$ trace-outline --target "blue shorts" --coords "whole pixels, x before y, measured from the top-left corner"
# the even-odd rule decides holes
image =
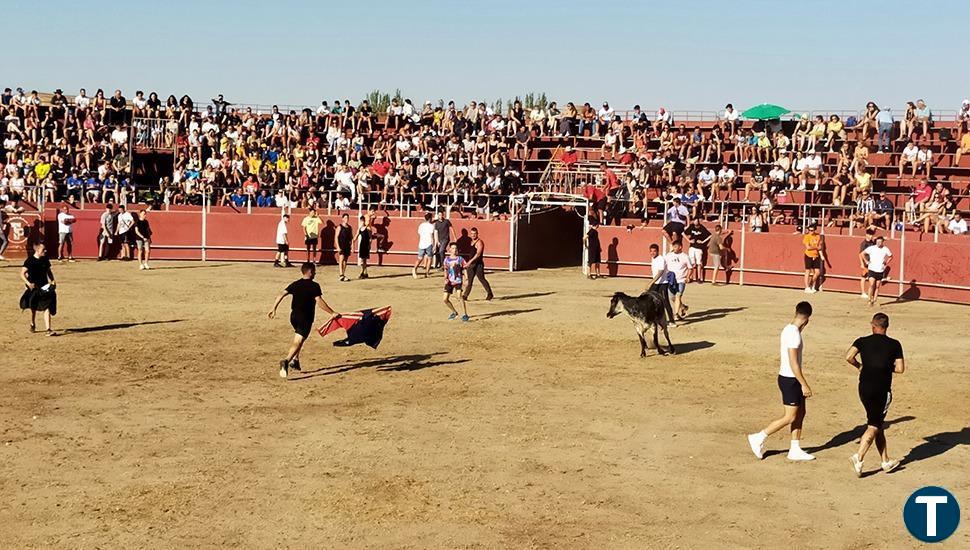
[[[418,259],[419,261],[426,257],[434,257],[434,246],[432,245],[425,248],[418,248]]]
[[[679,295],[677,294],[683,295],[685,291],[686,287],[686,283],[682,282],[679,283],[675,282],[674,283],[668,284],[669,292],[674,295]]]

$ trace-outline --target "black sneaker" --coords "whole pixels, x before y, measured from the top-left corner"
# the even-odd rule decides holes
[[[299,360],[300,359],[294,359],[289,363],[289,368],[296,371],[301,372],[301,366]]]
[[[288,363],[286,359],[280,361],[280,365],[279,376],[284,379],[287,378],[288,372]]]
[[[274,261],[273,267],[280,268],[278,267],[282,267],[282,266],[277,260],[275,263]]]

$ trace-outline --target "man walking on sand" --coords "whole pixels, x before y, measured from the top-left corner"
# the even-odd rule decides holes
[[[454,232],[452,223],[446,216],[445,211],[439,209],[437,213],[437,217],[434,222],[435,232],[435,250],[434,267],[440,269],[444,258],[447,254],[448,245],[454,240]]]
[[[874,440],[881,459],[881,469],[888,474],[899,466],[900,461],[889,457],[884,429],[884,421],[892,400],[892,378],[894,373],[901,374],[905,372],[905,362],[900,342],[887,336],[889,317],[883,313],[877,313],[872,317],[870,335],[856,339],[847,352],[846,361],[859,371],[858,393],[866,414],[866,430],[862,436],[858,452],[850,457],[856,477],[862,476],[864,458]],[[861,354],[861,362],[856,358]]]
[[[801,333],[809,322],[812,312],[811,304],[803,301],[796,304],[794,320],[782,330],[780,341],[780,367],[777,379],[784,407],[783,415],[770,423],[761,431],[747,436],[751,450],[758,459],[763,459],[765,450],[765,444],[768,437],[787,426],[790,426],[791,440],[788,459],[794,461],[804,461],[813,460],[814,456],[804,451],[800,446],[801,432],[806,411],[805,400],[814,395],[804,376],[803,365],[803,344]]]
[[[448,318],[450,320],[458,319],[458,313],[451,301],[451,295],[456,291],[460,302],[462,313],[461,320],[465,322],[469,321],[465,297],[462,292],[463,279],[467,276],[465,259],[458,255],[457,244],[453,242],[449,244],[448,254],[443,261],[443,269],[445,282],[444,287],[443,301],[451,312]]]
[[[321,227],[323,226],[323,220],[318,216],[315,208],[310,208],[306,217],[302,220],[301,225],[303,229],[306,252],[306,262],[315,262],[318,254],[318,245]]]
[[[286,378],[290,369],[300,371],[299,355],[312,329],[315,316],[315,307],[318,306],[329,314],[335,319],[341,317],[328,304],[323,298],[320,285],[314,281],[316,266],[311,262],[306,262],[301,265],[302,278],[288,285],[278,297],[272,309],[268,314],[269,319],[274,319],[278,306],[287,295],[292,295],[290,322],[294,332],[293,339],[285,359],[280,361],[279,377]]]
[[[866,278],[869,284],[867,295],[870,306],[874,306],[878,298],[879,290],[893,256],[891,251],[885,245],[885,240],[883,236],[876,237],[875,244],[868,247],[859,254],[860,260],[866,267],[867,271]]]
[[[494,297],[491,287],[485,276],[484,260],[485,246],[484,241],[480,238],[478,229],[474,226],[470,231],[471,245],[474,251],[470,259],[468,260],[466,269],[468,276],[467,284],[464,290],[463,297],[466,301],[469,298],[475,279],[479,280],[486,293],[485,301],[491,301]]]
[[[417,269],[424,264],[424,277],[429,278],[432,261],[434,254],[435,226],[431,223],[432,215],[429,213],[425,213],[423,222],[418,226],[417,231],[419,237],[417,255],[417,260],[412,270],[412,278],[418,278]]]
[[[274,267],[292,267],[288,256],[289,252],[288,235],[288,230],[287,226],[289,219],[289,214],[283,214],[277,225],[276,236],[276,242],[278,251],[275,258]]]

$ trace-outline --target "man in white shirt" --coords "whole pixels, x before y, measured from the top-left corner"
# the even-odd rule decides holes
[[[672,250],[664,256],[667,269],[674,275],[674,281],[669,285],[669,289],[675,296],[674,310],[678,319],[683,319],[689,307],[683,301],[683,294],[686,288],[687,278],[690,267],[690,260],[688,255],[683,250],[682,240],[678,240],[672,242]]]
[[[898,167],[898,178],[902,178],[904,169],[907,165],[911,166],[913,178],[916,175],[917,161],[919,150],[912,141],[909,141],[900,156]]]
[[[918,150],[916,164],[914,168],[914,174],[920,168],[924,168],[926,177],[931,178],[931,171],[933,163],[933,153],[929,146],[923,146]]]
[[[716,183],[711,194],[713,200],[718,200],[720,190],[725,189],[728,193],[727,200],[730,200],[730,195],[737,178],[736,172],[727,164],[723,164],[721,169],[718,171]]]
[[[947,230],[951,233],[957,235],[962,235],[968,233],[968,225],[965,219],[964,220],[961,213],[957,213],[954,217],[949,223]]]
[[[73,225],[76,220],[75,216],[70,215],[68,205],[63,205],[57,215],[58,233],[59,248],[58,253],[58,260],[63,261],[66,259],[70,262],[75,262],[73,255]]]
[[[417,270],[423,262],[425,271],[425,278],[430,277],[431,260],[434,255],[434,242],[435,228],[433,223],[431,223],[432,215],[430,212],[424,214],[424,221],[418,226],[417,231],[419,238],[417,255],[418,257],[417,261],[412,269],[412,278],[418,279]]]
[[[866,278],[869,286],[867,291],[869,299],[869,306],[874,305],[878,297],[879,288],[881,285],[893,256],[892,252],[885,245],[885,240],[883,236],[878,236],[873,244],[860,252],[860,260],[867,265],[867,273]]]
[[[77,108],[82,109],[86,109],[90,104],[90,98],[86,94],[86,90],[82,88],[79,90],[79,94],[74,98],[74,104]]]
[[[701,191],[702,195],[707,194],[711,200],[716,200],[714,184],[717,179],[717,174],[708,166],[706,166],[698,173],[697,178],[698,184]]]
[[[768,437],[787,426],[791,427],[791,441],[788,459],[795,461],[811,461],[815,457],[801,449],[800,440],[804,417],[806,413],[805,400],[812,396],[812,391],[804,377],[803,368],[803,344],[801,333],[809,322],[812,312],[811,304],[803,301],[796,304],[794,320],[783,329],[780,339],[780,367],[777,381],[781,391],[784,408],[783,416],[771,422],[761,431],[747,436],[751,450],[758,459],[763,459],[765,450],[765,444]]]
[[[799,187],[800,191],[806,188],[809,178],[814,178],[814,190],[818,190],[820,182],[820,175],[823,162],[819,153],[815,152],[804,159],[803,169],[801,173],[801,182]]]
[[[277,226],[276,235],[276,242],[278,250],[274,263],[274,267],[293,267],[288,258],[289,249],[288,240],[288,231],[287,226],[290,216],[284,213]]]
[[[131,245],[135,240],[135,236],[133,231],[131,231],[135,223],[133,215],[127,210],[125,205],[120,205],[117,223],[116,234],[122,246],[122,261],[129,261],[132,259],[131,250]]]
[[[651,258],[651,274],[652,278],[651,282],[647,287],[647,291],[654,291],[660,294],[663,300],[668,320],[668,325],[672,327],[676,327],[675,317],[670,303],[669,284],[670,273],[667,268],[666,260],[659,252],[659,246],[654,243],[649,245],[649,251]]]
[[[725,108],[723,119],[724,120],[722,128],[726,134],[732,134],[736,131],[739,118],[740,112],[733,108],[733,104],[728,103]]]
[[[614,109],[609,106],[608,102],[604,102],[601,108],[597,113],[599,121],[598,123],[600,132],[601,134],[605,134],[613,120],[615,113]]]
[[[689,217],[689,210],[682,203],[680,197],[673,197],[673,204],[668,207],[665,216],[666,222],[663,229],[666,234],[669,241],[679,241],[683,233]]]

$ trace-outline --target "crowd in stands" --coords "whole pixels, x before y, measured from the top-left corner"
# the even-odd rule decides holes
[[[83,89],[70,99],[59,89],[43,101],[38,93],[6,89],[0,98],[3,147],[1,197],[95,202],[151,200],[173,204],[219,204],[242,208],[325,206],[338,209],[384,204],[430,209],[446,205],[491,215],[507,213],[509,195],[522,189],[525,161],[539,138],[564,146],[548,188],[557,189],[580,162],[576,151],[594,139],[603,161],[596,168],[597,184],[585,190],[609,218],[648,217],[652,204],[668,204],[675,196],[696,216],[715,215],[720,201],[732,200],[751,203],[751,226],[760,229],[787,219],[777,208],[794,191],[810,191],[813,202],[851,209],[850,223],[885,226],[895,220],[892,203],[877,186],[877,174],[870,162],[870,154],[891,153],[898,178],[918,178],[929,182],[912,189],[903,221],[919,228],[949,230],[958,216],[951,187],[931,181],[939,156],[952,153],[957,161],[970,150],[970,102],[962,104],[956,136],[944,143],[932,139],[933,114],[923,100],[909,103],[901,117],[870,102],[858,117],[795,115],[792,121],[748,122],[729,104],[714,125],[686,125],[662,107],[651,116],[639,108],[619,114],[605,101],[600,108],[572,103],[525,106],[517,100],[501,113],[483,102],[414,105],[410,99],[394,99],[380,114],[368,102],[324,101],[317,107],[262,113],[231,104],[221,94],[201,108],[189,96],[160,98],[158,93],[138,91],[128,100],[119,89],[109,96],[99,89],[91,97]],[[132,152],[173,150],[174,169],[155,186],[138,190],[130,183]]]
[[[953,154],[955,166],[970,149],[970,102],[964,102],[959,112],[955,138],[941,142],[932,137],[933,115],[923,100],[909,103],[901,119],[870,101],[861,116],[844,121],[836,113],[827,117],[796,114],[791,121],[742,122],[738,111],[728,103],[718,123],[706,128],[675,123],[667,110],[660,108],[652,118],[636,107],[625,124],[605,103],[596,118],[569,119],[563,128],[575,130],[578,136],[602,135],[601,161],[581,188],[584,194],[600,207],[604,223],[616,223],[625,218],[648,219],[653,202],[658,215],[667,216],[674,197],[695,217],[716,218],[725,211],[734,212],[747,203],[748,221],[755,230],[767,230],[769,224],[798,221],[791,211],[778,211],[779,204],[792,203],[792,191],[808,191],[811,204],[829,206],[822,215],[827,226],[838,223],[832,213],[845,212],[844,221],[855,225],[887,227],[895,221],[925,231],[964,233],[965,223],[957,209],[954,189],[942,181],[932,182],[934,165],[942,154]],[[574,147],[567,145],[558,161],[560,169],[549,178],[553,189],[577,189],[568,182],[579,175],[580,156]],[[894,216],[897,205],[886,196],[887,180],[917,180],[918,184],[904,188],[908,194],[901,217]],[[883,173],[877,181],[878,165],[871,162],[870,154],[888,154],[895,166],[894,174]],[[587,104],[582,112],[591,113]]]

